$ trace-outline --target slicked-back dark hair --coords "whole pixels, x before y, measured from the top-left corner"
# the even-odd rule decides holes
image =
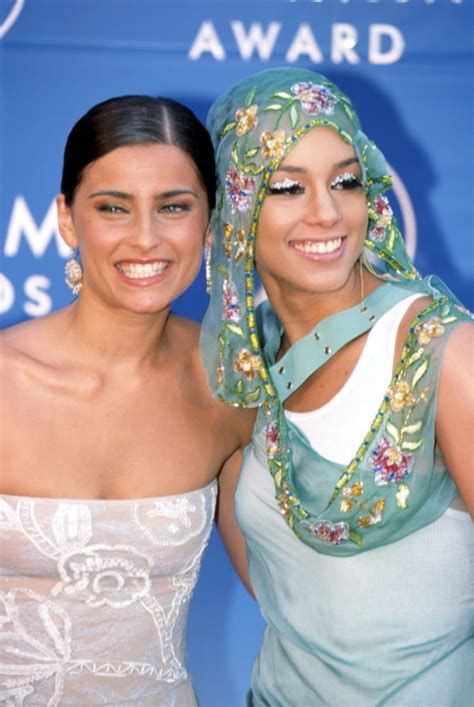
[[[181,149],[191,158],[195,165],[206,193],[210,211],[214,208],[216,184],[214,152],[208,132],[192,111],[180,103],[168,98],[139,95],[130,95],[110,99],[95,105],[75,124],[70,133],[65,146],[61,190],[65,197],[66,204],[71,205],[77,188],[81,181],[84,167],[119,147],[147,144],[163,144],[176,146]]]

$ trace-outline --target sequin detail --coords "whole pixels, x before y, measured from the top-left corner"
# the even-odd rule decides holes
[[[299,82],[292,85],[290,89],[298,98],[300,102],[302,110],[308,115],[313,116],[320,113],[324,115],[332,115],[334,112],[334,105],[337,100],[336,96],[326,87],[321,85],[317,85],[311,82]]]
[[[398,482],[405,479],[411,471],[411,466],[412,460],[411,456],[402,452],[398,446],[392,444],[383,436],[371,456],[371,464],[375,472],[375,484],[379,486]]]
[[[415,334],[417,335],[419,344],[424,345],[429,343],[433,337],[438,337],[444,334],[445,329],[439,317],[431,317],[428,321],[418,324],[415,330]]]
[[[410,384],[406,380],[402,380],[397,383],[390,386],[387,393],[390,400],[390,407],[392,411],[399,412],[405,408],[403,407],[412,407],[415,402],[415,398],[411,390]]]
[[[404,513],[411,518],[410,499],[418,450],[423,447],[424,417],[434,395],[430,353],[423,341],[429,336],[436,339],[438,328],[413,330],[434,315],[439,317],[443,328],[463,316],[443,290],[424,283],[409,258],[389,202],[383,194],[392,184],[383,155],[362,131],[349,99],[324,77],[304,70],[274,71],[270,70],[261,82],[249,79],[234,89],[211,110],[209,122],[217,151],[220,180],[220,197],[216,212],[216,246],[213,251],[221,281],[230,276],[238,291],[242,319],[237,323],[227,318],[226,301],[211,302],[211,312],[203,325],[211,335],[206,340],[208,359],[218,364],[210,374],[216,395],[229,404],[260,407],[255,430],[265,435],[268,466],[274,481],[277,503],[289,527],[310,547],[320,549],[328,534],[313,532],[319,522],[348,523],[344,547],[354,545],[354,551],[377,545],[376,534],[398,523],[396,514]],[[262,354],[261,332],[257,328],[255,293],[256,284],[254,254],[259,219],[272,176],[288,153],[309,131],[319,125],[337,132],[346,143],[353,146],[361,167],[362,185],[367,199],[369,223],[364,246],[367,268],[383,279],[399,281],[410,291],[410,282],[414,282],[413,291],[435,292],[436,301],[415,319],[390,386],[367,434],[349,465],[344,469],[327,498],[316,498],[321,511],[312,513],[298,498],[297,475],[301,465],[307,463],[316,468],[316,461],[291,433]],[[257,105],[258,125],[247,131],[247,120],[255,117],[247,110]],[[267,345],[272,336],[278,336],[278,323],[269,317]],[[397,473],[392,469],[393,480],[389,481],[389,461],[398,463]],[[382,439],[388,443],[386,458],[378,446]],[[218,239],[224,225],[224,248]],[[380,470],[376,471],[371,461],[379,461]],[[363,481],[363,491],[359,497],[356,492]],[[237,130],[241,117],[246,124]]]
[[[257,112],[259,107],[255,104],[247,108],[241,108],[237,110],[235,115],[236,125],[236,133],[238,137],[241,137],[257,126],[258,122]]]
[[[380,242],[384,240],[387,234],[387,230],[392,224],[393,212],[387,198],[383,196],[376,196],[372,203],[369,206],[369,216],[374,224],[369,231],[369,238],[376,242]]]
[[[286,137],[285,131],[280,129],[273,132],[269,131],[265,131],[260,135],[261,149],[263,159],[265,160],[282,157],[284,153]]]
[[[234,369],[235,371],[244,375],[246,379],[251,381],[255,380],[256,375],[261,365],[261,361],[260,357],[251,354],[248,349],[241,349],[234,361]]]
[[[346,542],[349,538],[350,530],[349,525],[345,522],[332,523],[331,521],[323,520],[315,522],[305,522],[304,525],[310,534],[319,540],[337,545]]]
[[[248,211],[251,205],[251,199],[252,195],[255,190],[255,181],[253,178],[240,174],[234,167],[230,167],[226,173],[225,188],[226,199],[230,202],[232,213]]]
[[[228,276],[223,281],[223,292],[224,314],[225,320],[237,323],[241,320],[241,310],[238,299],[237,289]]]

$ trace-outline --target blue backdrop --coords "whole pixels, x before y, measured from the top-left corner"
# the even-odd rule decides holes
[[[0,0],[1,69],[2,73],[0,127],[2,141],[0,214],[1,236],[0,312],[4,326],[45,314],[71,301],[62,275],[66,253],[57,233],[53,199],[58,190],[64,143],[72,124],[93,104],[113,96],[134,93],[170,96],[189,105],[202,120],[215,97],[241,78],[268,67],[295,64],[327,73],[354,99],[366,131],[385,152],[395,175],[394,204],[420,272],[437,272],[467,306],[473,307],[473,197],[474,193],[473,82],[473,0],[196,0]],[[192,607],[189,635],[190,664],[203,707],[236,707],[242,703],[263,626],[258,610],[235,580],[217,537],[213,535]],[[202,273],[194,285],[176,304],[176,311],[199,320],[206,306]]]

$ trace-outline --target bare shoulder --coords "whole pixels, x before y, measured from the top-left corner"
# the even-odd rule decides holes
[[[250,439],[256,414],[256,410],[231,406],[215,398],[208,382],[205,367],[200,348],[200,325],[194,321],[174,316],[170,320],[170,334],[173,340],[173,350],[176,346],[176,355],[187,367],[185,371],[188,385],[193,392],[195,399],[201,399],[214,421],[216,433],[229,440],[230,446],[235,448],[246,445]]]
[[[436,433],[437,441],[452,477],[465,504],[474,520],[474,490],[472,460],[474,453],[474,438],[472,434],[472,421],[474,414],[474,323],[464,322],[457,326],[448,341],[442,366],[438,391],[436,425]]]
[[[65,314],[67,308],[63,309],[38,319],[32,319],[7,328],[0,333],[0,342],[7,348],[33,357],[37,355],[41,357],[41,351],[50,348],[51,344],[57,336],[58,327]]]
[[[0,335],[0,374],[2,382],[2,392],[13,389],[24,382],[35,380],[46,382],[54,369],[54,353],[58,348],[58,324],[62,316],[61,311],[39,319],[35,319],[24,322],[4,330]]]
[[[33,373],[42,366],[35,356],[33,343],[35,327],[29,325],[37,322],[26,322],[3,331],[0,336],[0,386],[2,397],[2,411],[6,414],[2,419],[2,428],[11,417],[11,410],[20,406],[24,398],[23,394],[26,390]]]
[[[442,367],[441,380],[444,387],[451,387],[456,381],[466,383],[467,389],[473,391],[474,383],[474,322],[466,321],[458,325],[454,332],[451,334],[450,339],[447,345]]]
[[[15,368],[26,364],[34,359],[35,341],[41,334],[43,328],[42,321],[32,320],[7,328],[0,333],[0,358],[2,374],[7,374]]]

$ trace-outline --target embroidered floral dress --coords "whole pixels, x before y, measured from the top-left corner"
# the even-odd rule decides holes
[[[257,421],[237,494],[237,514],[247,541],[251,579],[268,626],[252,679],[251,704],[278,707],[405,705],[445,706],[474,704],[474,605],[473,530],[471,521],[455,527],[445,513],[458,492],[435,446],[436,393],[445,348],[456,328],[470,317],[442,282],[432,276],[422,280],[410,260],[385,192],[392,182],[382,153],[363,132],[349,99],[325,77],[302,69],[271,69],[245,80],[214,103],[208,121],[218,162],[219,200],[214,216],[211,302],[202,326],[202,348],[211,386],[218,397],[231,405],[259,406]],[[360,165],[368,212],[368,229],[361,257],[365,267],[384,282],[357,306],[327,318],[276,362],[283,330],[268,301],[257,310],[254,253],[259,217],[270,177],[297,141],[318,125],[333,129],[354,149]],[[285,415],[283,400],[344,345],[369,330],[394,305],[415,292],[430,298],[430,302],[411,324],[400,361],[351,462],[341,465],[324,457]]]
[[[214,482],[204,489],[176,496],[151,499],[116,501],[65,500],[0,496],[0,703],[11,706],[102,705],[150,705],[164,707],[194,707],[197,703],[185,662],[184,641],[189,602],[196,581],[203,552],[209,537],[214,510],[216,487]]]

